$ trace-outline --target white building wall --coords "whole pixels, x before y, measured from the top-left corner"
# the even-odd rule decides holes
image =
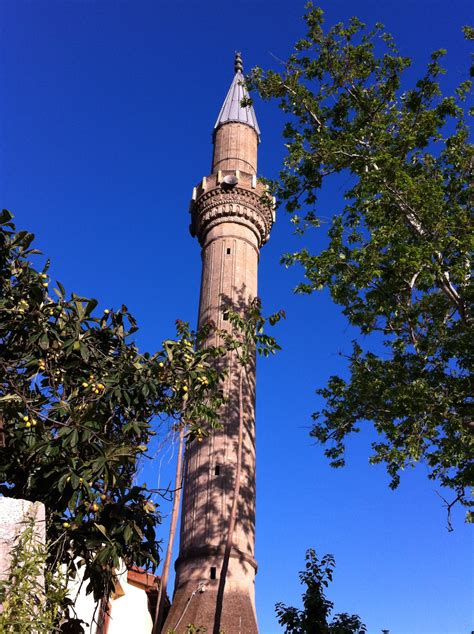
[[[108,634],[147,634],[152,632],[153,623],[149,612],[146,592],[127,581],[127,572],[124,572],[119,578],[119,582],[124,595],[115,597],[111,602],[111,611],[108,632]]]
[[[124,565],[123,570],[117,576],[118,580],[115,591],[112,595],[110,601],[110,618],[106,634],[151,634],[153,625],[151,616],[148,609],[148,601],[146,591],[127,581],[128,572]],[[89,634],[96,634],[97,626],[94,622],[94,617],[97,621],[99,614],[99,606],[95,603],[91,594],[86,595],[84,583],[81,587],[81,579],[79,574],[77,579],[71,582],[69,595],[75,602],[76,616],[90,625],[86,630]]]

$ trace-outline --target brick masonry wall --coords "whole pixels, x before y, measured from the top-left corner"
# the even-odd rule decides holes
[[[239,123],[228,123],[215,130],[214,147],[212,166],[211,172],[214,173],[220,170],[239,170],[253,174],[257,173],[257,149],[258,139],[257,134],[252,127]]]
[[[194,188],[191,205],[191,233],[198,238],[202,248],[202,269],[199,316],[199,325],[212,321],[220,328],[227,328],[228,324],[223,317],[223,306],[228,305],[234,310],[243,311],[257,295],[259,250],[268,238],[275,217],[270,205],[261,202],[267,188],[256,179],[258,137],[254,129],[245,124],[229,122],[217,129],[214,136],[214,150],[211,175],[206,177]],[[177,634],[184,634],[187,624],[206,627],[208,632],[213,630],[218,585],[233,498],[238,453],[239,417],[239,387],[240,367],[234,353],[228,353],[226,361],[228,371],[223,388],[227,400],[222,410],[223,429],[214,433],[201,443],[194,441],[186,448],[186,457],[180,539],[180,554],[175,564],[176,574],[175,589],[171,608],[162,632],[176,628]],[[245,368],[243,375],[243,421],[242,470],[233,545],[226,581],[221,626],[226,634],[257,634],[258,630],[255,608],[255,576],[257,567],[254,557],[255,535],[255,363]],[[226,175],[236,176],[233,183],[224,181]]]

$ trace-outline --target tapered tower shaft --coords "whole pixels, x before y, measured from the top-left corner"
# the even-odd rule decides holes
[[[173,601],[163,632],[171,629],[181,634],[189,623],[213,630],[219,580],[233,499],[238,458],[240,411],[243,415],[242,462],[236,522],[232,537],[232,547],[224,594],[221,625],[226,634],[256,634],[258,630],[255,610],[254,581],[257,567],[254,555],[255,535],[255,365],[246,366],[242,379],[242,392],[239,388],[240,367],[233,353],[229,353],[226,360],[228,373],[223,387],[227,402],[222,409],[223,428],[202,442],[193,441],[187,448],[180,539],[180,552],[176,564],[176,580]],[[221,110],[214,129],[212,172],[194,188],[191,206],[191,233],[198,238],[202,248],[202,272],[199,314],[199,326],[211,321],[221,328],[227,328],[222,308],[226,305],[242,312],[257,295],[257,275],[260,248],[268,238],[274,218],[270,207],[261,200],[266,196],[265,187],[256,180],[257,150],[260,134],[253,107],[241,105],[247,95],[243,83],[241,58],[236,55],[235,76]]]

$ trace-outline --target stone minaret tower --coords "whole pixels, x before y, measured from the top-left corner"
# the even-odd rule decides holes
[[[242,107],[241,102],[246,97],[241,56],[237,54],[235,60],[235,75],[214,127],[212,171],[194,188],[191,205],[191,234],[197,237],[202,248],[202,275],[199,314],[199,326],[213,320],[219,328],[226,328],[228,324],[223,318],[222,305],[227,302],[236,310],[242,310],[257,294],[257,275],[260,247],[267,241],[274,218],[271,207],[261,201],[265,196],[265,186],[257,181],[257,148],[261,137],[253,107]],[[187,625],[205,626],[209,634],[213,631],[218,586],[233,499],[237,459],[240,415],[239,364],[230,352],[227,358],[228,373],[224,388],[227,401],[222,412],[223,429],[201,443],[194,441],[187,447],[179,556],[176,562],[176,581],[172,606],[162,632],[167,633],[169,628],[181,634]],[[254,582],[257,566],[254,556],[255,530],[255,369],[253,365],[245,371],[242,396],[243,426],[243,453],[237,516],[222,608],[221,628],[228,634],[256,634],[258,630],[255,609]]]

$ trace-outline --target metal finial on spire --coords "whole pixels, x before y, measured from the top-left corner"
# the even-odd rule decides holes
[[[243,70],[243,63],[240,50],[239,52],[238,50],[235,55],[234,69],[235,73],[242,72]]]
[[[236,52],[234,66],[235,74],[220,112],[214,127],[214,130],[227,123],[232,122],[242,123],[254,128],[259,138],[260,132],[255,113],[252,105],[241,106],[244,100],[248,100],[249,96],[242,74],[243,70],[243,64],[240,52]]]

